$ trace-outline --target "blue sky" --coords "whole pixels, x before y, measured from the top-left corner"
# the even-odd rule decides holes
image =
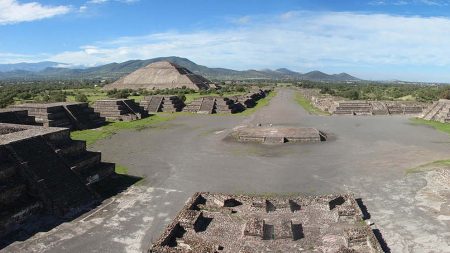
[[[224,1],[204,0],[175,1],[171,0],[87,0],[69,1],[47,0],[0,0],[0,63],[33,62],[48,60],[74,65],[92,66],[114,62],[174,55],[189,58],[197,63],[211,67],[223,67],[241,70],[285,67],[301,72],[319,70],[332,73],[346,72],[365,79],[380,80],[399,79],[413,81],[429,81],[450,82],[450,0],[387,0],[349,1],[267,0],[228,0]]]

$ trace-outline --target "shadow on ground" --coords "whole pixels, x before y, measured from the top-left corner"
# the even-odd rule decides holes
[[[108,180],[103,180],[92,189],[97,193],[98,197],[96,201],[87,206],[80,207],[79,209],[75,210],[63,217],[60,217],[50,214],[44,212],[39,215],[36,215],[25,221],[20,227],[0,239],[0,250],[17,241],[24,241],[41,232],[47,232],[64,223],[73,221],[94,209],[102,204],[102,202],[124,191],[131,186],[140,181],[144,178],[134,176],[118,174],[112,177]]]

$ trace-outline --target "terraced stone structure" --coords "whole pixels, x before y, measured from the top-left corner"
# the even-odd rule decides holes
[[[28,110],[28,115],[33,117],[36,124],[47,127],[66,127],[73,130],[75,129],[79,130],[99,127],[105,124],[105,118],[99,116],[99,114],[94,112],[93,108],[89,107],[88,103],[76,102],[60,102],[62,103],[26,104],[14,105],[10,108],[21,110]]]
[[[439,101],[435,102],[427,108],[427,109],[423,111],[425,112],[419,117],[426,120],[431,120],[438,121],[443,123],[447,123],[450,122],[450,100],[444,99],[440,99]]]
[[[86,151],[86,142],[70,140],[70,130],[66,128],[50,128],[46,127],[0,123],[0,237],[5,235],[16,229],[29,218],[43,213],[54,214],[62,217],[68,213],[76,213],[81,208],[97,202],[97,195],[94,188],[102,181],[114,175],[114,164],[101,162],[101,153]]]
[[[266,127],[258,126],[260,127],[243,127],[236,130],[231,134],[233,138],[240,142],[250,142],[270,144],[271,143],[314,143],[324,141],[328,138],[326,134],[314,128],[304,127],[297,128],[293,127],[272,126]]]
[[[243,195],[232,195],[216,193],[196,193],[187,203],[148,252],[156,253],[217,252],[351,252],[359,252],[363,253],[378,252],[383,252],[381,247],[370,227],[363,222],[361,211],[352,195],[330,195],[305,197],[300,195],[280,196],[271,197]]]
[[[251,93],[242,96],[220,97],[203,97],[196,99],[189,104],[184,107],[183,111],[197,113],[202,114],[225,113],[236,113],[244,111],[247,108],[251,108],[255,106],[258,100],[266,96],[266,91],[258,90]]]
[[[111,84],[105,86],[104,89],[110,90],[113,89],[149,89],[147,90],[159,89],[188,88],[196,90],[205,89],[209,89],[211,82],[202,76],[193,73],[187,69],[176,64],[166,61],[161,61],[150,64],[135,71]]]
[[[120,121],[130,121],[139,119],[144,118],[148,116],[148,112],[141,107],[132,99],[107,99],[105,100],[97,100],[94,104],[94,111],[98,113],[103,117],[109,120]]]
[[[36,123],[34,117],[28,115],[28,111],[24,109],[5,108],[7,109],[0,109],[0,123],[24,124],[27,125],[36,125]]]
[[[177,112],[181,111],[184,107],[185,105],[183,101],[177,96],[147,96],[140,102],[140,106],[145,110],[151,113],[162,112]]]

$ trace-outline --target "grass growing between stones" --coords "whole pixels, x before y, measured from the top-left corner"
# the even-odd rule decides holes
[[[126,175],[128,174],[128,168],[124,166],[117,164],[116,163],[115,170],[115,171],[117,174]]]
[[[430,126],[436,129],[437,130],[444,132],[450,135],[450,124],[448,123],[443,123],[436,121],[430,121],[422,119],[417,118],[414,118],[410,119],[413,125],[425,125]]]
[[[301,94],[302,93],[297,92],[295,95],[295,101],[301,106],[308,112],[311,114],[318,115],[330,115],[329,113],[321,110],[312,105],[311,101],[310,101]]]
[[[412,168],[410,168],[406,170],[406,174],[423,172],[428,171],[439,169],[450,168],[450,159],[446,160],[439,160],[428,163]]]
[[[276,96],[276,91],[272,91],[264,98],[259,100],[256,105],[255,107],[246,109],[246,110],[240,113],[234,114],[232,115],[243,116],[247,116],[252,114],[262,107],[267,106],[272,98]]]
[[[148,128],[156,124],[168,121],[174,119],[176,115],[170,114],[158,114],[139,120],[131,121],[127,122],[123,121],[112,122],[102,127],[95,129],[91,129],[71,132],[71,138],[75,140],[85,140],[88,146],[102,139],[108,138],[113,135],[123,130],[139,130],[143,129]]]

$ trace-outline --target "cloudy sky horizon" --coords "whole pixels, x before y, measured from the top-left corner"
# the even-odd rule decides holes
[[[371,80],[392,80],[450,82],[450,1],[438,0],[335,1],[289,0],[277,1],[237,0],[223,1],[201,0],[184,1],[164,0],[86,0],[67,1],[51,0],[0,0],[0,63],[54,61],[73,65],[94,66],[115,62],[122,62],[133,59],[145,59],[164,56],[180,56],[209,67],[222,67],[240,70],[253,69],[273,69],[285,67],[300,72],[318,70],[330,73],[346,72],[358,77]]]

